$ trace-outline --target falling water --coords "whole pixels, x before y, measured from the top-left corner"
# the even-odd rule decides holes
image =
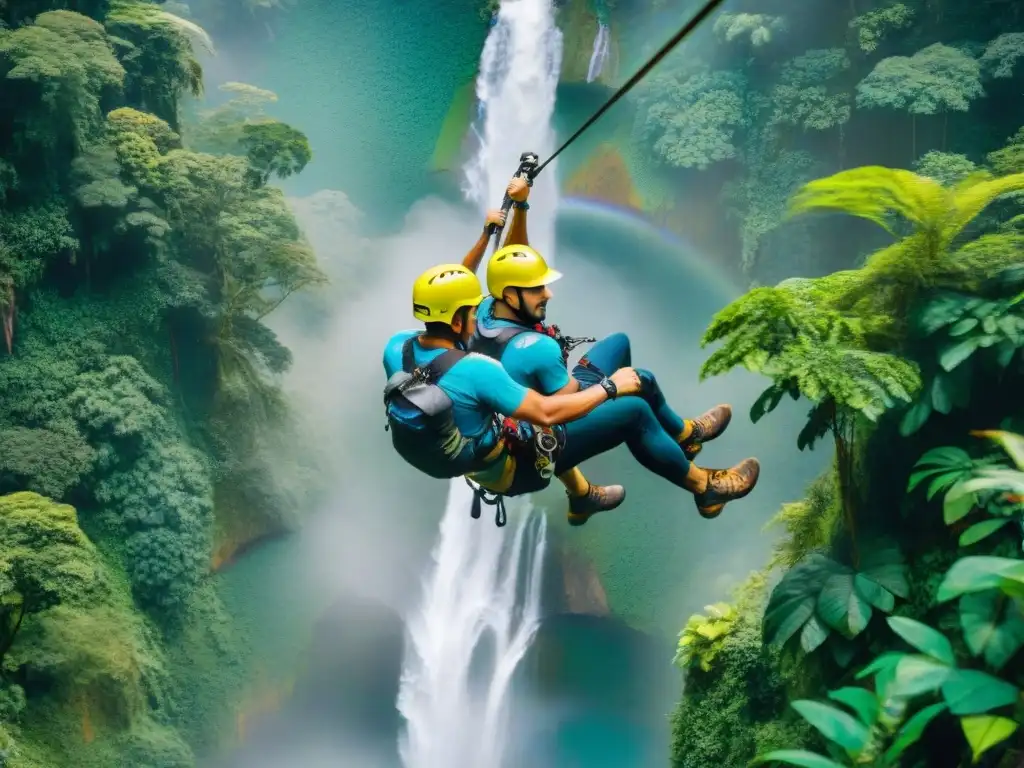
[[[470,518],[471,493],[463,480],[452,482],[430,573],[425,580],[421,605],[407,620],[408,639],[398,705],[406,722],[399,747],[405,768],[501,768],[506,751],[506,717],[512,675],[529,646],[540,620],[542,563],[546,542],[546,520],[526,500],[509,503],[509,526],[498,530],[487,513],[479,521]],[[561,34],[555,26],[551,0],[504,0],[482,52],[476,92],[481,106],[478,153],[466,165],[466,196],[482,209],[497,205],[522,152],[530,150],[544,158],[553,151],[555,138],[551,123],[561,59]],[[530,239],[542,252],[553,247],[556,196],[555,169],[550,166],[536,181],[531,194]]]
[[[609,28],[606,24],[600,23],[596,34],[593,46],[593,50],[588,69],[586,81],[593,82],[601,73],[609,53]]]

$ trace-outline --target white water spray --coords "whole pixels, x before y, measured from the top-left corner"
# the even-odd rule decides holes
[[[592,55],[589,63],[586,81],[591,83],[601,74],[609,53],[609,28],[606,24],[600,23],[594,41]]]
[[[509,693],[513,674],[530,645],[541,617],[541,583],[547,519],[534,513],[528,500],[508,500],[509,526],[497,529],[490,506],[478,521],[470,518],[471,492],[462,478],[452,481],[431,572],[425,580],[422,605],[407,621],[408,640],[397,707],[406,721],[399,747],[405,768],[501,768],[505,758]],[[477,88],[483,119],[478,152],[466,167],[466,195],[482,209],[497,206],[523,151],[535,151],[543,161],[554,149],[555,137],[551,122],[561,61],[561,34],[555,25],[551,0],[504,0],[482,53]],[[530,242],[549,255],[553,247],[557,190],[553,163],[538,177],[531,193]]]

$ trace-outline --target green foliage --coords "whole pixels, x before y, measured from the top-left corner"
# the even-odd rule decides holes
[[[311,157],[304,135],[262,115],[236,128],[230,156],[198,153],[179,123],[179,100],[202,93],[202,74],[193,46],[213,47],[202,28],[182,17],[183,6],[131,0],[75,3],[79,15],[53,3],[0,3],[0,503],[0,753],[12,768],[126,765],[193,766],[196,761],[183,733],[212,748],[195,721],[222,722],[234,687],[214,684],[223,669],[240,678],[239,645],[229,624],[210,626],[217,602],[206,583],[213,554],[215,524],[269,532],[291,523],[298,504],[273,470],[274,448],[293,432],[278,382],[291,357],[262,320],[292,293],[324,279],[280,191],[267,183],[300,172]],[[168,669],[163,650],[185,648]],[[97,740],[82,744],[83,717]],[[203,656],[202,673],[191,676],[187,666]]]
[[[791,125],[806,130],[827,130],[844,124],[849,120],[851,111],[849,94],[841,89],[829,88],[826,84],[849,68],[851,63],[843,49],[820,49],[808,51],[783,65],[778,82],[772,93],[774,111],[769,124]]]
[[[735,13],[721,13],[714,25],[714,32],[727,42],[732,42],[738,40],[744,41],[754,48],[762,47],[770,42],[786,29],[786,23],[782,17],[765,14]]]
[[[915,336],[925,342],[933,357],[925,361],[928,382],[915,404],[905,415],[901,425],[901,433],[908,436],[919,430],[934,413],[948,414],[955,408],[963,409],[969,406],[972,391],[983,388],[986,382],[1003,376],[1019,367],[1024,339],[1024,272],[1019,268],[1008,268],[983,285],[981,294],[950,291],[936,292],[915,316]],[[1001,257],[1009,262],[1024,242],[1016,234],[997,234],[981,237],[963,251],[976,253],[987,249],[986,261]]]
[[[695,663],[705,672],[710,671],[715,658],[723,648],[725,642],[737,619],[736,608],[726,603],[720,603],[704,607],[707,615],[693,614],[680,634],[676,657],[672,662],[684,670]]]
[[[830,468],[807,487],[803,500],[782,505],[781,510],[766,524],[766,529],[778,525],[783,526],[786,534],[776,545],[768,566],[769,570],[776,568],[790,569],[813,551],[826,549],[831,543],[840,525],[842,511],[834,471]]]
[[[265,111],[267,107],[277,102],[278,96],[273,92],[249,84],[231,81],[218,86],[220,91],[231,96],[227,101],[211,109],[197,109],[187,122],[189,147],[197,151],[224,154],[244,154],[242,147],[243,130],[246,125],[271,120]]]
[[[849,27],[856,37],[857,44],[861,51],[868,53],[874,52],[884,40],[894,32],[907,28],[914,19],[915,11],[913,7],[903,3],[897,2],[882,8],[873,10],[856,17],[849,22]]]
[[[773,383],[752,406],[751,417],[755,422],[778,405],[784,395],[809,398],[814,406],[798,440],[800,448],[809,447],[830,430],[839,441],[847,438],[857,416],[873,421],[899,401],[909,402],[919,383],[915,367],[897,356],[868,350],[863,322],[855,316],[847,316],[830,307],[828,283],[809,280],[791,280],[772,288],[756,288],[717,314],[705,333],[702,345],[724,340],[724,345],[713,353],[702,367],[701,378],[723,374],[737,366],[771,377]]]
[[[978,170],[975,164],[966,155],[942,152],[933,150],[926,153],[914,163],[914,169],[920,176],[932,179],[945,187],[950,187],[962,181]]]
[[[673,747],[673,768],[702,768],[709,765],[744,765],[754,753],[806,741],[810,730],[785,708],[786,691],[795,681],[784,672],[778,651],[761,643],[758,621],[764,602],[764,577],[755,574],[750,581],[737,592],[735,605],[736,619],[716,656],[709,673],[692,666],[687,673],[686,693],[672,717]]]
[[[0,70],[9,85],[4,88],[4,98],[15,98],[20,107],[17,122],[24,142],[44,151],[55,151],[57,138],[63,134],[71,137],[79,149],[101,128],[101,103],[115,94],[124,83],[125,71],[117,59],[102,26],[93,20],[70,11],[49,11],[38,16],[33,24],[13,30],[0,30]]]
[[[106,18],[106,28],[116,41],[119,58],[125,69],[125,94],[131,104],[160,118],[175,128],[178,123],[178,100],[182,91],[198,95],[202,93],[202,70],[193,53],[192,39],[198,40],[209,48],[209,39],[201,29],[161,9],[159,5],[133,0],[113,0],[110,11]]]
[[[734,135],[746,122],[744,103],[746,80],[740,73],[706,69],[677,68],[651,76],[645,97],[641,97],[637,128],[638,137],[653,143],[653,150],[662,161],[674,167],[703,169],[714,163],[738,157]]]
[[[756,263],[765,238],[780,227],[785,219],[787,200],[798,188],[812,177],[817,165],[810,153],[782,151],[776,154],[757,151],[747,165],[747,175],[737,181],[728,183],[723,190],[723,200],[730,206],[729,212],[740,219],[741,265],[746,271],[750,271]]]
[[[1017,61],[1024,55],[1024,33],[1015,32],[1001,34],[990,42],[987,46],[979,61],[983,70],[993,78],[1011,78]]]
[[[905,564],[898,549],[884,543],[874,547],[868,547],[857,567],[850,567],[820,553],[812,553],[786,573],[772,592],[765,614],[763,630],[766,642],[782,646],[799,633],[800,645],[804,653],[810,653],[822,646],[834,630],[845,640],[853,639],[866,629],[875,609],[888,614],[894,609],[896,597],[906,598],[909,592]],[[841,642],[832,646],[836,661],[843,666],[850,661],[850,647]]]
[[[971,101],[984,94],[980,79],[980,66],[973,58],[957,49],[937,43],[920,50],[911,57],[896,56],[881,60],[869,75],[857,85],[857,107],[884,108],[903,110],[915,115],[929,115],[950,111],[967,112]]]
[[[984,172],[973,174],[951,188],[908,171],[875,167],[848,170],[807,184],[791,201],[792,215],[813,211],[840,211],[872,221],[891,233],[910,230],[908,234],[868,257],[862,269],[821,279],[817,284],[831,289],[829,297],[837,306],[857,309],[862,316],[892,325],[886,332],[902,338],[906,333],[905,319],[922,290],[934,288],[971,288],[1005,268],[1014,244],[1006,236],[963,242],[962,235],[984,209],[1002,195],[1024,189],[1024,173],[995,178]]]
[[[312,158],[312,153],[307,139],[303,133],[285,124],[273,121],[244,125],[241,145],[245,148],[250,165],[250,177],[257,185],[265,185],[273,174],[282,179],[300,172]]]

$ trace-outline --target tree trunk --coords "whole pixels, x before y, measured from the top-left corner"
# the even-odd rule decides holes
[[[8,355],[12,354],[13,348],[14,321],[15,317],[16,301],[13,282],[7,285],[6,296],[0,306],[0,324],[2,324],[4,339]]]
[[[859,551],[857,541],[856,515],[853,480],[853,439],[845,434],[846,428],[841,415],[833,402],[832,408],[831,427],[835,444],[837,476],[838,480],[840,500],[844,521],[851,543],[852,566],[856,569],[859,565]]]

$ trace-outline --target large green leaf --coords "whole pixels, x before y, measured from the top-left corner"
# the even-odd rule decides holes
[[[931,401],[926,396],[922,395],[918,401],[905,412],[899,426],[900,435],[907,438],[920,430],[928,420],[931,415],[933,410]]]
[[[1000,469],[980,469],[976,472],[977,476],[965,481],[961,486],[965,492],[993,491],[1017,494],[1024,494],[1024,472],[1012,469],[998,468]]]
[[[1011,432],[1000,430],[981,430],[970,433],[976,436],[989,438],[1000,444],[1013,461],[1019,470],[1024,471],[1024,436]]]
[[[960,618],[965,640],[971,652],[976,656],[983,655],[987,664],[994,669],[1001,669],[1024,645],[1024,615],[1016,602],[995,590],[965,594],[960,601]]]
[[[871,617],[871,605],[859,595],[854,587],[854,573],[841,573],[830,576],[823,586],[817,602],[817,613],[827,625],[848,637],[854,637],[865,629]]]
[[[880,542],[873,546],[865,546],[860,564],[859,572],[862,576],[875,582],[897,597],[907,598],[909,594],[909,584],[906,577],[906,567],[900,550],[893,545]]]
[[[918,741],[934,718],[946,711],[948,707],[945,703],[936,703],[919,711],[906,721],[896,735],[891,745],[884,755],[884,765],[894,766],[898,764],[898,760],[904,751]]]
[[[823,586],[832,574],[850,572],[848,568],[819,553],[813,553],[789,570],[773,590],[767,604],[763,624],[763,631],[766,642],[778,645],[786,644],[814,615],[817,601]]]
[[[908,493],[926,480],[935,478],[929,490],[929,498],[933,497],[940,490],[945,490],[964,477],[970,474],[974,466],[973,462],[969,454],[961,448],[945,446],[931,450],[925,453],[915,465],[908,484]]]
[[[954,669],[927,656],[915,655],[905,655],[896,665],[894,680],[888,693],[892,696],[903,698],[909,698],[938,689],[945,683]]]
[[[856,674],[855,678],[859,680],[886,671],[894,670],[902,659],[906,658],[908,654],[897,652],[884,652]]]
[[[1013,588],[1015,584],[1024,585],[1024,561],[1014,559],[988,556],[963,557],[955,563],[946,574],[938,589],[936,597],[937,602],[945,602],[965,594],[994,588],[1008,590]]]
[[[833,700],[845,705],[855,712],[862,723],[869,727],[873,725],[879,716],[880,705],[875,694],[863,688],[855,687],[846,687],[831,691],[827,695]]]
[[[765,640],[767,644],[783,645],[804,626],[814,614],[816,602],[816,595],[811,595],[804,597],[799,597],[773,606],[769,605],[770,610],[766,611],[763,625]]]
[[[1019,724],[1007,718],[994,716],[974,716],[961,718],[961,725],[965,736],[972,750],[973,762],[977,763],[983,753],[1006,740],[1019,728]]]
[[[801,768],[844,768],[843,765],[821,755],[803,750],[776,750],[757,757],[748,765],[753,766],[762,765],[766,763],[777,762],[797,766]]]
[[[830,635],[830,631],[828,627],[818,620],[817,616],[812,615],[805,624],[801,632],[800,643],[802,650],[806,653],[811,653],[819,647],[827,640]]]
[[[946,524],[950,525],[965,517],[975,508],[976,502],[974,492],[967,485],[971,480],[964,480],[956,484],[947,492],[943,502],[943,516]]]
[[[826,704],[810,700],[795,700],[790,705],[824,736],[844,749],[849,755],[856,755],[866,744],[870,733],[869,728],[844,711]]]
[[[939,362],[944,371],[948,372],[953,370],[969,357],[978,349],[980,342],[979,337],[969,337],[962,340],[955,340],[944,345],[939,354]]]
[[[891,612],[896,604],[893,594],[863,574],[859,573],[854,576],[854,585],[858,594],[875,608],[885,613]]]
[[[997,518],[984,521],[974,524],[961,534],[958,542],[959,546],[964,547],[972,545],[986,538],[1003,527],[1011,521],[1006,518]]]
[[[1013,704],[1019,696],[1019,691],[1015,686],[981,671],[957,669],[952,671],[942,684],[942,694],[952,713],[956,715],[971,715],[983,713],[996,708]]]
[[[942,663],[951,666],[955,665],[955,657],[952,646],[947,638],[940,632],[920,622],[904,617],[888,617],[887,621],[890,626],[898,635],[915,648]]]

